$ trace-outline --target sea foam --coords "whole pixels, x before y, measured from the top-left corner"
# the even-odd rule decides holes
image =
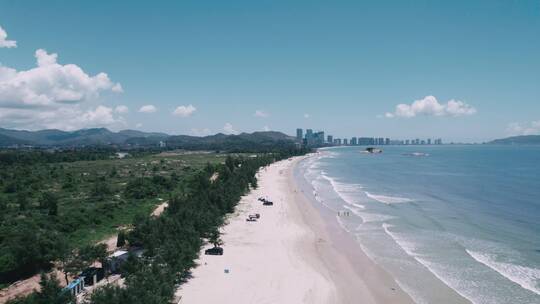
[[[540,280],[540,269],[523,266],[510,263],[496,261],[495,256],[493,255],[477,252],[466,249],[466,251],[472,258],[497,272],[509,280],[528,290],[540,295],[540,290],[539,286]]]
[[[397,197],[373,194],[366,191],[365,192],[366,196],[372,199],[385,204],[389,204],[402,203],[411,202],[412,200],[408,198],[401,197]]]

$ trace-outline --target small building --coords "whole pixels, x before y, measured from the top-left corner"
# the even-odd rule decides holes
[[[86,285],[90,286],[94,285],[100,281],[104,278],[105,273],[103,268],[93,267],[89,267],[82,272],[80,276],[84,278],[84,285]]]
[[[68,291],[75,297],[82,292],[85,286],[85,282],[84,277],[79,277],[77,278],[68,284],[63,290]]]
[[[111,255],[108,258],[107,268],[110,273],[120,273],[121,268],[124,263],[126,263],[130,255],[130,254],[135,256],[135,257],[139,258],[141,257],[143,253],[143,249],[139,248],[134,248],[129,251],[121,250],[116,251]]]

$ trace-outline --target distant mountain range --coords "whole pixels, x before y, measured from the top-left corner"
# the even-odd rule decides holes
[[[527,145],[536,144],[540,144],[540,135],[526,135],[522,136],[515,136],[501,139],[497,139],[490,142],[487,143],[489,144],[529,144]]]
[[[112,145],[124,147],[146,147],[157,146],[161,141],[169,147],[191,150],[243,150],[256,151],[273,147],[294,144],[294,138],[283,133],[270,131],[266,132],[243,133],[238,135],[231,135],[219,134],[201,137],[182,135],[170,135],[163,133],[144,132],[135,130],[123,130],[116,133],[104,128],[83,129],[69,132],[53,129],[36,131],[14,130],[0,128],[0,147],[21,146],[50,147],[76,147]]]

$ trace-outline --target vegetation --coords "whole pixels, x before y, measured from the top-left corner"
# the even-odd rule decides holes
[[[114,235],[119,227],[132,224],[137,215],[147,217],[156,205],[162,202],[158,198],[167,199],[170,195],[183,193],[188,179],[208,163],[215,164],[225,161],[226,155],[213,153],[186,154],[169,152],[165,154],[131,153],[131,157],[120,159],[113,158],[114,153],[108,149],[89,148],[91,149],[50,152],[40,151],[0,151],[0,285],[5,285],[52,268],[52,261],[65,261],[73,253],[110,235]]]
[[[172,300],[177,285],[187,278],[205,238],[216,246],[222,243],[219,237],[219,228],[223,223],[225,215],[233,211],[241,196],[256,184],[255,174],[260,167],[267,165],[276,160],[291,156],[293,152],[267,154],[254,158],[240,157],[236,158],[228,157],[225,164],[208,165],[201,171],[193,175],[187,184],[189,191],[171,197],[167,211],[159,217],[141,217],[136,220],[134,228],[128,235],[128,242],[132,245],[142,246],[145,250],[144,258],[130,262],[124,272],[126,279],[124,288],[110,286],[100,289],[93,294],[90,304],[144,303],[148,304],[167,303]],[[212,181],[210,177],[218,171],[218,178]]]
[[[21,297],[14,300],[9,301],[10,304],[62,304],[75,303],[73,296],[67,292],[63,292],[58,280],[54,275],[48,276],[42,273],[40,284],[40,291],[32,294],[26,297]]]
[[[104,246],[89,246],[98,240],[114,232],[121,226],[130,225],[133,229],[121,230],[123,240],[118,239],[118,245],[140,246],[145,249],[143,258],[130,257],[122,270],[125,280],[124,287],[108,286],[97,290],[87,304],[117,303],[167,303],[173,298],[176,287],[188,277],[205,239],[217,246],[221,244],[219,230],[226,214],[232,212],[240,197],[257,184],[255,174],[260,167],[305,151],[285,149],[279,152],[251,155],[242,154],[228,155],[211,153],[188,154],[166,153],[122,159],[106,159],[94,161],[50,162],[39,160],[31,164],[19,161],[0,163],[0,189],[5,189],[0,195],[0,209],[6,210],[0,216],[4,217],[0,224],[0,279],[6,283],[49,268],[54,260],[65,274],[77,274],[92,261],[106,258]],[[10,303],[42,303],[42,298],[52,303],[67,303],[56,279],[42,276],[42,292],[15,300]],[[147,216],[158,202],[157,197],[167,198],[169,207],[158,217]]]

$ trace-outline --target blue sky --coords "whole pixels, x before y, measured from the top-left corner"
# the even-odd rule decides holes
[[[7,35],[0,34],[0,127],[24,129],[59,128],[68,130],[83,127],[105,126],[115,130],[126,128],[194,135],[222,132],[247,132],[268,129],[294,134],[296,127],[320,129],[337,136],[380,136],[397,138],[442,137],[448,141],[480,141],[510,135],[540,133],[540,1],[373,1],[172,1],[158,4],[152,1],[2,1],[0,5],[0,26]],[[139,112],[142,106],[154,105],[155,111]],[[43,65],[35,65],[39,57]]]

